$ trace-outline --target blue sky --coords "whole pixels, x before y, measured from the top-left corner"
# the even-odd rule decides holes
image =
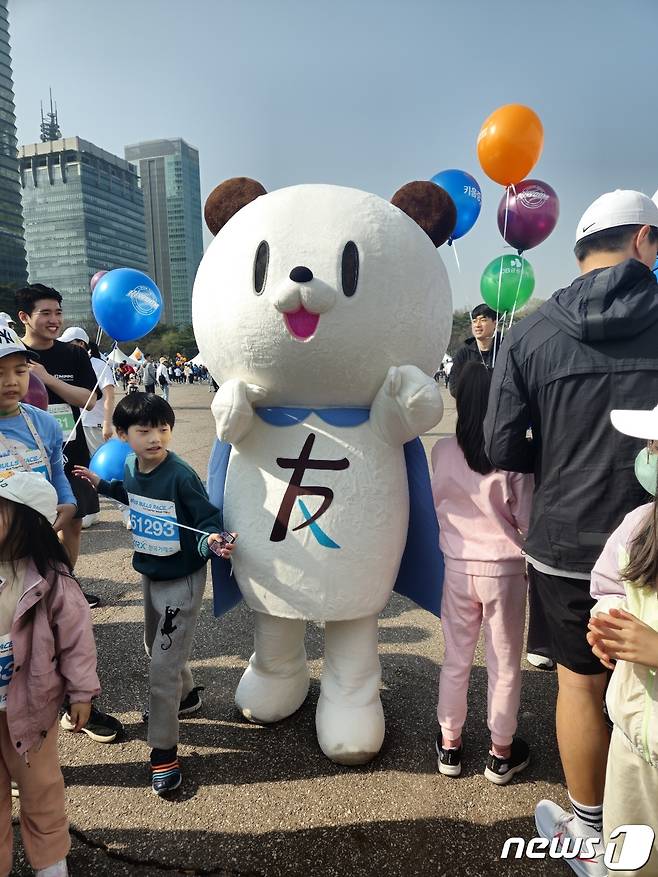
[[[253,176],[269,190],[302,182],[325,182],[359,187],[389,198],[401,184],[453,166],[471,172],[483,187],[483,209],[476,227],[458,243],[461,274],[447,246],[441,250],[452,279],[455,307],[479,302],[479,279],[486,263],[507,250],[495,223],[502,188],[485,177],[477,162],[476,139],[483,120],[500,104],[526,103],[538,113],[546,129],[543,155],[531,175],[552,184],[561,199],[561,218],[548,241],[526,254],[535,269],[537,295],[545,298],[578,273],[572,254],[574,226],[587,205],[600,194],[613,188],[637,188],[651,195],[658,189],[658,124],[655,47],[657,0],[524,0],[352,0],[69,0],[63,5],[47,0],[9,0],[18,132],[21,143],[39,140],[39,100],[46,102],[52,85],[64,136],[78,135],[122,156],[124,145],[147,139],[180,136],[200,150],[202,201],[219,181],[235,175]]]

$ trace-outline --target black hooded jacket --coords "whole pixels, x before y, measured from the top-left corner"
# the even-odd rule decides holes
[[[535,312],[511,329],[496,361],[484,430],[486,452],[496,468],[535,474],[535,491],[526,551],[532,558],[558,569],[589,574],[608,537],[627,513],[648,498],[634,477],[634,460],[643,442],[620,434],[612,427],[609,416],[612,409],[650,409],[658,405],[658,285],[652,271],[637,260],[628,260],[613,267],[589,272],[558,292]],[[525,438],[530,427],[533,439]]]

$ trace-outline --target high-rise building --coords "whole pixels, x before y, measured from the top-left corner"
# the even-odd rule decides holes
[[[16,131],[13,85],[11,65],[7,0],[0,0],[0,310],[14,310],[14,290],[27,283],[27,272]]]
[[[178,138],[144,142],[124,147],[125,158],[138,169],[144,195],[147,245],[151,275],[160,289],[164,300],[164,322],[180,326],[191,324],[191,301],[194,278],[203,253],[202,226],[198,150]]]
[[[19,153],[29,277],[31,283],[40,282],[58,289],[63,297],[67,322],[90,322],[92,318],[89,280],[97,271],[129,266],[148,273],[146,247],[143,196],[134,167],[126,161],[78,137],[71,137],[20,146]]]

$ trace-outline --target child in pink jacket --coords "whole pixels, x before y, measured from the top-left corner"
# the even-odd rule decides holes
[[[463,753],[462,729],[466,719],[468,683],[480,630],[484,626],[488,683],[488,726],[491,733],[491,747],[484,772],[485,778],[501,786],[529,764],[529,746],[515,735],[521,683],[520,662],[523,644],[527,584],[521,547],[528,525],[533,487],[533,476],[493,470],[484,452],[483,426],[490,384],[490,372],[482,363],[472,362],[464,366],[456,390],[457,421],[456,436],[438,440],[432,451],[432,489],[440,530],[440,545],[446,562],[441,614],[445,651],[440,680],[437,714],[440,729],[436,743],[439,772],[447,776],[459,776]]]
[[[0,877],[7,877],[12,871],[11,779],[19,788],[21,832],[27,858],[40,877],[67,877],[66,857],[70,848],[64,784],[57,753],[58,715],[65,695],[70,699],[70,716],[78,732],[89,719],[92,698],[100,692],[96,668],[96,654],[89,607],[75,579],[71,576],[68,558],[51,525],[57,515],[57,494],[53,486],[37,472],[0,473]]]

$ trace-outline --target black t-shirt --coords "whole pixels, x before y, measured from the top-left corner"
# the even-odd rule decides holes
[[[51,348],[34,350],[39,355],[41,363],[49,374],[70,385],[86,388],[91,391],[97,385],[97,378],[90,360],[86,352],[80,348],[56,340]],[[80,416],[80,409],[66,402],[48,387],[49,412],[59,420],[66,441],[73,425],[77,422]],[[68,473],[73,465],[88,465],[90,457],[81,421],[77,426],[75,438],[65,445],[64,454],[67,462],[65,468]],[[96,390],[97,399],[102,397],[102,391]]]

